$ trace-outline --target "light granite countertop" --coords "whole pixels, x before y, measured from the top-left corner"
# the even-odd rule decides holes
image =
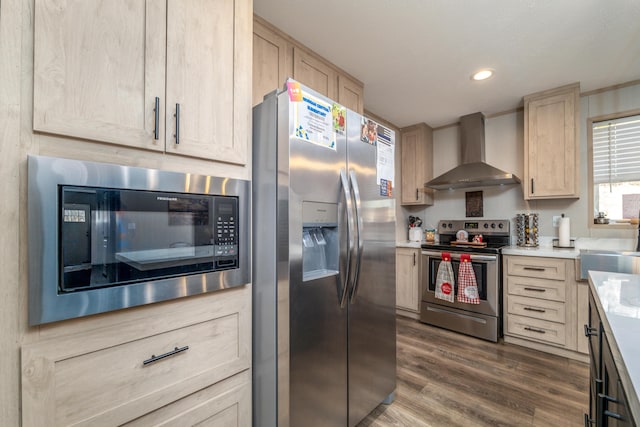
[[[604,332],[611,347],[612,355],[629,403],[629,409],[635,422],[640,421],[640,403],[638,399],[640,388],[640,329],[640,275],[594,271],[589,271],[589,278],[590,289],[595,298],[596,307],[602,321]]]
[[[412,248],[417,249],[421,248],[421,245],[426,243],[425,241],[419,242],[413,242],[406,241],[402,242],[396,242],[396,247],[403,248]]]
[[[503,255],[516,255],[575,259],[580,256],[580,250],[585,249],[614,250],[624,251],[625,250],[633,250],[635,247],[635,239],[605,238],[580,238],[572,239],[575,247],[573,248],[557,248],[553,247],[553,238],[545,237],[540,237],[538,247],[521,247],[513,245],[502,249]]]

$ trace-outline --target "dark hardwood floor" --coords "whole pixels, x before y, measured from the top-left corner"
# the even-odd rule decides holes
[[[427,325],[399,316],[397,323],[397,350],[398,358],[396,400],[390,405],[380,405],[358,426],[466,426],[584,426],[583,414],[588,411],[588,365],[560,357],[510,344],[488,342]]]

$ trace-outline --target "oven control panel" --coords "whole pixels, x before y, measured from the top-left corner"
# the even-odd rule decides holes
[[[438,229],[440,233],[446,234],[455,233],[460,230],[464,230],[471,234],[479,233],[486,234],[493,234],[508,235],[510,231],[510,220],[441,220]]]

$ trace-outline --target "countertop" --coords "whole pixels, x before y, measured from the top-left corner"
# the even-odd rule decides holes
[[[402,242],[396,242],[396,247],[403,248],[409,248],[420,249],[422,244],[423,244],[427,243],[425,241],[419,242],[413,242],[406,241]]]
[[[640,419],[640,403],[638,399],[640,388],[640,329],[640,275],[594,271],[589,271],[589,282],[591,291],[595,297],[596,307],[602,320],[604,331],[610,344],[613,357],[629,402],[629,410],[637,423]]]
[[[579,258],[581,249],[622,250],[634,250],[635,246],[635,239],[605,238],[578,238],[574,239],[574,248],[557,248],[553,247],[553,238],[545,237],[540,237],[539,242],[539,246],[534,248],[514,246],[503,248],[502,253],[506,255],[516,255],[546,257],[574,259]]]

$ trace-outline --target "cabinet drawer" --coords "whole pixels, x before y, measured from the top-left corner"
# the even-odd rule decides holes
[[[66,336],[24,346],[22,352],[23,422],[24,427],[42,425],[45,419],[48,425],[120,425],[194,393],[250,367],[250,286],[219,293],[149,308],[153,315],[137,321],[117,322],[103,329],[87,330],[77,336]],[[171,352],[164,358],[148,363],[143,362]],[[129,316],[126,310],[120,316]],[[119,318],[114,314],[108,318]]]
[[[251,372],[247,370],[223,381],[187,396],[171,404],[161,408],[124,425],[128,427],[159,426],[173,426],[177,427],[201,425],[212,426],[230,426],[237,427],[244,426],[249,427],[251,423]]]
[[[564,324],[557,323],[516,315],[510,314],[506,316],[507,324],[507,334],[515,335],[562,346],[566,346],[566,329]]]
[[[565,323],[565,304],[561,302],[517,296],[509,296],[508,301],[508,313],[530,317],[543,320],[561,323]]]
[[[566,302],[566,289],[564,281],[538,279],[520,276],[507,276],[507,291],[509,295],[518,295],[540,299],[550,300],[562,302]]]
[[[562,259],[557,259],[537,257],[507,257],[507,271],[508,275],[513,275],[539,278],[557,280],[565,280],[565,261]]]

